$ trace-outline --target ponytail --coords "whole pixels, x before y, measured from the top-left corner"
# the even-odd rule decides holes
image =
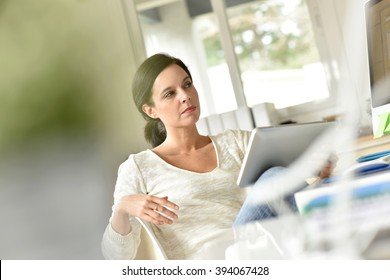
[[[144,136],[147,141],[151,144],[153,148],[158,146],[162,143],[163,143],[166,138],[166,132],[164,124],[162,123],[160,119],[154,119],[150,118],[147,123],[144,129]]]

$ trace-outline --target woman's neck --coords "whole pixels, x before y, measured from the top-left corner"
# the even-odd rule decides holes
[[[155,148],[156,151],[172,153],[179,154],[187,154],[192,152],[203,147],[211,142],[210,137],[200,135],[195,125],[194,127],[188,128],[169,130],[167,130],[167,137],[163,143],[159,146]]]

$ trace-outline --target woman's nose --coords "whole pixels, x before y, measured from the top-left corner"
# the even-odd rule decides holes
[[[185,103],[191,99],[189,96],[184,97],[186,98],[182,98],[181,102],[184,103]]]
[[[191,99],[188,93],[184,92],[183,92],[179,95],[180,101],[181,103],[185,103]]]

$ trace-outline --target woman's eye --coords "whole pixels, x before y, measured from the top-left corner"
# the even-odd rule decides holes
[[[192,82],[187,82],[185,85],[186,88],[190,88],[192,86]]]
[[[170,92],[165,93],[164,97],[167,98],[173,95],[174,93],[172,91],[168,91]]]

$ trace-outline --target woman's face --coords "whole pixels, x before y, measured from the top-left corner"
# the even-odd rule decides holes
[[[172,127],[177,128],[193,125],[198,121],[200,114],[200,110],[198,94],[193,84],[191,79],[184,69],[174,63],[165,69],[157,76],[152,89],[152,100],[154,105],[150,106],[145,104],[143,107],[144,112],[153,118],[159,118],[164,124],[166,128]]]

